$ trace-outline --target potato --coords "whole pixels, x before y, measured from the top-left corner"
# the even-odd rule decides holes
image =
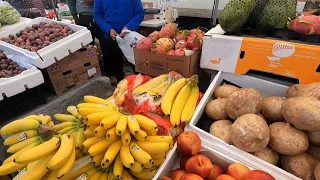
[[[305,85],[301,84],[297,84],[290,86],[288,90],[287,91],[287,98],[295,97],[299,89],[300,89]]]
[[[313,157],[307,153],[303,153],[298,155],[292,156],[287,156],[285,155],[281,156],[281,164],[283,169],[296,176],[304,180],[314,180],[315,178],[314,172],[316,165],[320,162],[316,160]]]
[[[228,114],[231,118],[235,120],[241,116],[245,114],[259,114],[261,110],[262,106],[263,98],[262,94],[256,90],[251,88],[243,88],[239,90],[234,92],[228,97],[228,101],[226,109]]]
[[[281,112],[286,121],[290,122],[292,124],[297,128],[301,130],[312,131],[320,131],[320,101],[313,97],[294,97],[288,99],[284,101],[282,105]]]
[[[267,146],[269,142],[270,136],[269,129],[267,123],[259,116],[255,114],[245,114],[237,119],[233,124],[231,128],[232,141],[235,146],[244,151],[249,152],[256,152],[261,150]]]
[[[317,146],[310,144],[309,149],[308,147],[307,153],[308,153],[315,158],[320,161],[320,147],[318,146]]]
[[[281,107],[285,99],[287,98],[283,97],[277,97],[273,96],[275,97],[269,97],[264,99],[262,105],[262,113],[263,115],[267,120],[275,122],[284,121],[284,119],[281,113]]]
[[[296,155],[300,154],[304,152],[308,149],[309,145],[308,137],[307,137],[306,133],[297,129],[293,127],[288,123],[284,122],[275,122],[269,126],[270,134],[270,139],[269,146],[274,150],[281,154],[288,155]]]
[[[228,120],[221,120],[214,122],[210,127],[210,134],[211,134],[216,137],[220,139],[229,144],[232,144],[231,136],[230,129],[231,131],[232,122]]]
[[[301,88],[300,87],[297,93],[296,96],[301,97],[313,97],[318,99],[319,101],[320,99],[320,82],[317,82],[313,83],[305,85]]]
[[[223,85],[218,87],[214,90],[214,97],[217,98],[227,98],[235,91],[239,90],[239,88],[235,86],[226,84]]]
[[[268,146],[266,147],[261,150],[254,153],[252,154],[255,156],[271,164],[276,165],[278,163],[279,159],[279,154],[275,151],[269,147]]]
[[[206,115],[210,118],[214,120],[229,119],[229,117],[226,111],[227,99],[228,98],[220,98],[218,99],[217,99],[210,101],[207,105],[205,109]]]
[[[316,180],[320,180],[320,163],[318,163],[315,168],[314,170],[315,178]]]
[[[308,138],[309,138],[309,142],[315,145],[320,146],[320,132],[307,132]]]

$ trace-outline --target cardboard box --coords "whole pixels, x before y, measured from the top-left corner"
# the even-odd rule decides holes
[[[203,46],[202,55],[200,63],[200,68],[209,69],[227,72],[239,74],[246,74],[249,70],[253,70],[263,72],[270,73],[282,76],[299,80],[300,83],[310,83],[320,81],[320,46],[276,40],[272,39],[268,39],[245,37],[239,37],[220,35],[214,35],[211,37],[205,37]]]
[[[100,76],[101,74],[100,68],[98,60],[97,53],[95,48],[85,48],[76,52],[57,62],[43,70],[43,74],[45,79],[46,86],[58,95],[60,94],[69,88],[73,86],[78,85],[86,81],[92,77]]]
[[[135,70],[142,73],[153,76],[156,76],[167,73],[171,71],[175,71],[179,73],[185,77],[189,77],[193,75],[198,74],[199,70],[199,65],[200,61],[201,51],[197,51],[190,56],[172,56],[154,53],[136,49],[134,49],[135,66]]]

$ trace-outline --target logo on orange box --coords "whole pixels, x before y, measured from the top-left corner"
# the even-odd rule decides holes
[[[281,58],[286,58],[292,56],[295,52],[295,46],[291,44],[285,43],[277,43],[273,46],[272,50],[272,54],[275,56],[268,57],[270,56],[266,57],[271,61],[280,61]]]
[[[213,64],[216,64],[217,65],[218,63],[219,65],[222,59],[220,57],[217,59],[211,60],[209,61]]]

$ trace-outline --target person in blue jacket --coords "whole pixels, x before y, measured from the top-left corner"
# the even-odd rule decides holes
[[[116,78],[118,82],[124,78],[123,65],[123,54],[116,41],[116,36],[119,36],[123,38],[126,34],[122,31],[127,29],[133,31],[137,31],[140,24],[144,18],[144,11],[141,0],[94,0],[94,20],[101,30],[99,38],[100,44],[104,58],[104,66],[105,70],[111,81]]]

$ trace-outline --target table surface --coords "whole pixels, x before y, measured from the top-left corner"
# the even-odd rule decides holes
[[[140,25],[140,26],[145,27],[151,27],[153,28],[160,27],[170,22],[169,21],[169,20],[154,19],[150,19],[150,20],[143,21]]]

